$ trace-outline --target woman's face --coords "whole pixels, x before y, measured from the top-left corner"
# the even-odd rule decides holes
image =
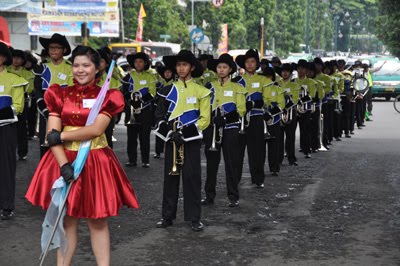
[[[230,73],[232,69],[231,69],[229,65],[225,63],[219,63],[217,66],[217,71],[218,77],[223,78],[228,77]]]
[[[50,43],[48,47],[48,51],[49,55],[52,60],[59,60],[62,59],[66,49],[61,45],[57,43]]]
[[[95,79],[96,74],[98,70],[94,64],[90,59],[89,57],[85,55],[80,55],[82,56],[76,56],[73,63],[72,67],[73,75],[74,79],[78,82],[79,85],[85,86],[91,84]]]
[[[180,78],[186,78],[190,73],[190,72],[194,70],[194,65],[193,67],[190,63],[183,61],[178,61],[176,64],[176,70],[179,77]]]
[[[165,70],[164,73],[164,77],[166,80],[171,79],[173,74],[171,70]]]
[[[100,71],[104,71],[106,69],[107,65],[107,63],[105,59],[101,58],[100,63],[99,69]]]
[[[247,59],[246,59],[245,63],[245,67],[246,71],[250,73],[254,73],[257,69],[257,62],[255,58],[251,57]]]

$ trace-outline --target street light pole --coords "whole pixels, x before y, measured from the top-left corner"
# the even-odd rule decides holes
[[[306,44],[306,47],[305,52],[308,53],[309,53],[310,49],[309,44],[309,28],[310,12],[310,0],[307,0],[306,17],[306,42],[305,40]]]

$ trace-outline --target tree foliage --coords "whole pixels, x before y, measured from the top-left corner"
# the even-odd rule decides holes
[[[258,32],[261,17],[264,17],[265,31],[265,49],[274,50],[281,55],[285,55],[289,52],[302,52],[302,44],[305,44],[306,18],[307,3],[310,3],[310,10],[309,41],[311,50],[318,49],[333,50],[335,38],[341,33],[342,38],[338,38],[338,48],[343,51],[363,49],[362,42],[353,36],[360,34],[373,34],[375,30],[374,17],[377,13],[377,0],[238,0],[225,0],[225,4],[219,8],[214,8],[210,2],[194,2],[194,24],[201,28],[204,20],[209,26],[203,29],[215,49],[217,47],[221,32],[220,25],[224,23],[228,23],[229,49],[235,49],[260,48],[260,43]],[[177,0],[148,0],[144,1],[136,0],[122,0],[126,41],[135,39],[138,11],[142,2],[148,16],[144,20],[143,40],[161,41],[160,34],[167,34],[171,36],[168,41],[182,44],[182,48],[190,48],[190,43],[188,27],[191,23],[192,11],[192,0],[179,1],[180,3],[184,2],[186,6],[179,5]],[[396,5],[394,0],[380,0],[381,13],[378,22],[380,36],[387,41],[389,47],[394,47],[399,35],[399,5]],[[108,42],[120,42],[120,39],[92,39],[91,44],[95,46],[104,45]],[[388,26],[394,29],[390,32],[386,30]],[[344,16],[347,12],[350,16]]]
[[[400,55],[400,6],[397,0],[379,0],[379,15],[376,21],[377,33],[378,35],[387,46],[391,53],[399,57]]]

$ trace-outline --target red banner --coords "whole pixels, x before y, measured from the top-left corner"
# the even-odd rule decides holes
[[[218,46],[218,51],[219,55],[226,53],[228,53],[228,24],[222,24],[221,27],[221,37]]]
[[[145,12],[143,4],[141,4],[140,9],[138,16],[138,26],[136,36],[136,41],[138,42],[142,42],[143,30],[143,18],[147,17],[146,16],[146,12]]]

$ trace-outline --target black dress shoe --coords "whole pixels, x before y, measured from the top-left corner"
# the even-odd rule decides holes
[[[161,157],[159,153],[155,153],[157,154],[154,154],[153,158],[158,159]]]
[[[127,167],[133,167],[137,166],[137,164],[133,162],[126,162],[125,165]]]
[[[3,210],[1,217],[1,220],[11,220],[14,216],[14,212],[11,210]]]
[[[157,221],[156,227],[159,228],[165,228],[173,225],[173,224],[172,220],[165,219],[161,219],[158,223]]]
[[[234,201],[229,201],[231,202],[227,205],[230,207],[238,207],[239,205],[239,201],[237,200],[232,200]]]
[[[260,184],[256,184],[256,188],[264,188],[264,183],[258,183]]]
[[[342,140],[338,137],[334,139],[337,141],[341,141]]]
[[[351,138],[352,137],[348,134],[344,136],[347,138]]]
[[[354,131],[351,131],[350,134],[353,135],[355,134]]]
[[[294,166],[298,166],[298,163],[296,162],[292,162],[290,163],[289,164],[289,165]]]
[[[208,198],[205,198],[201,200],[201,205],[205,206],[209,205],[213,205],[214,204],[214,200],[212,200]]]
[[[272,172],[272,176],[278,176],[278,173],[276,172]]]
[[[198,221],[192,221],[191,226],[192,231],[197,232],[203,231],[204,230],[204,226],[202,222]]]
[[[149,168],[150,166],[150,164],[148,163],[142,163],[142,167],[145,168]]]
[[[309,154],[305,154],[305,156],[303,157],[307,158],[311,158],[311,155]]]

